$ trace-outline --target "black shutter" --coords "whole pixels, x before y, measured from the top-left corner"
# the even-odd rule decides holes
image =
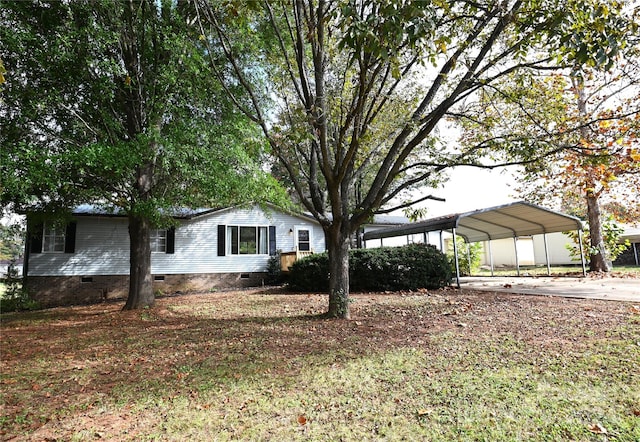
[[[66,225],[64,253],[75,253],[76,232],[77,222],[71,222]]]
[[[36,223],[32,224],[31,229],[29,234],[30,248],[30,253],[42,253],[43,241],[43,235],[44,223]]]
[[[269,226],[269,255],[273,256],[276,255],[277,248],[276,245],[276,227],[274,226]]]
[[[226,254],[226,226],[224,225],[218,225],[217,234],[218,232],[217,242],[218,246],[217,255],[220,256],[225,256]]]
[[[174,254],[175,252],[175,227],[171,227],[167,229],[166,246],[166,254]]]

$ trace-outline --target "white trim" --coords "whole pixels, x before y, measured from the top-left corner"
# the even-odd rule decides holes
[[[294,225],[294,246],[296,251],[308,251],[313,252],[313,231],[311,226],[307,225]],[[307,231],[309,236],[307,241],[309,245],[308,250],[301,250],[299,244],[299,231]]]
[[[257,225],[228,224],[225,232],[226,238],[226,254],[229,256],[269,256],[269,226],[261,224]],[[256,253],[240,253],[240,228],[253,228],[256,232]],[[232,245],[230,228],[234,228],[238,228],[238,253],[232,253]],[[260,229],[264,229],[266,233],[265,253],[259,253],[260,249]]]
[[[150,245],[152,253],[166,253],[167,247],[168,233],[168,229],[150,229]],[[158,241],[163,241],[162,247],[156,247],[159,245]]]
[[[66,226],[53,224],[48,226],[46,222],[43,223],[42,240],[42,253],[65,253],[66,235]],[[62,238],[61,247],[62,246],[61,250],[56,250],[56,246],[60,246],[58,242]],[[50,227],[53,234],[47,234],[48,227]],[[53,250],[46,246],[49,245],[53,245]],[[51,239],[53,240],[52,244],[51,243]]]

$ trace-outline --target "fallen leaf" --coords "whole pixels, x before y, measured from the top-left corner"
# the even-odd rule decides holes
[[[417,415],[420,417],[428,415],[433,411],[430,409],[420,409],[417,411]]]
[[[636,416],[640,417],[640,409],[633,409],[632,412],[633,415]]]
[[[596,434],[606,434],[608,433],[606,429],[601,424],[597,423],[596,423],[589,428],[590,431]]]
[[[297,422],[302,426],[303,426],[307,424],[307,418],[303,415],[299,415],[297,419]]]

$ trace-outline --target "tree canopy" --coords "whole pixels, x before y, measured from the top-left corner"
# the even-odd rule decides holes
[[[78,203],[91,202],[118,209],[129,216],[131,250],[131,285],[127,307],[133,308],[153,304],[150,273],[149,228],[170,224],[171,209],[178,207],[219,206],[255,200],[276,200],[279,194],[275,182],[261,167],[265,146],[260,134],[234,106],[215,77],[208,73],[210,60],[201,42],[199,30],[189,20],[189,2],[140,0],[107,1],[81,1],[3,2],[0,12],[0,48],[5,69],[0,116],[0,132],[2,175],[2,202],[18,210],[66,210]]]
[[[580,19],[571,22],[567,46],[541,48],[554,57],[550,70],[526,70],[503,78],[492,85],[475,104],[474,116],[463,121],[464,134],[462,141],[465,145],[476,146],[483,143],[494,146],[497,156],[525,164],[520,180],[522,184],[521,193],[532,202],[545,203],[588,219],[590,239],[590,266],[592,271],[609,271],[611,265],[607,257],[602,225],[600,205],[605,204],[617,208],[614,213],[619,221],[636,220],[640,209],[638,202],[640,196],[638,134],[638,124],[640,120],[640,67],[638,63],[638,25],[620,2],[609,5],[598,4],[592,14],[580,9],[575,15]],[[523,156],[518,144],[524,146],[536,154]]]
[[[421,2],[381,0],[340,0],[237,2],[196,2],[203,35],[211,46],[222,50],[228,61],[227,70],[212,69],[228,85],[242,85],[252,99],[239,107],[261,127],[302,203],[324,227],[330,259],[329,316],[348,317],[348,252],[350,238],[372,214],[403,207],[430,197],[429,188],[438,184],[441,172],[458,165],[482,165],[482,161],[497,152],[495,143],[488,141],[462,147],[447,145],[441,136],[444,122],[469,118],[479,97],[501,78],[527,70],[556,68],[558,57],[578,65],[596,61],[607,64],[616,56],[618,36],[603,39],[599,32],[586,32],[603,10],[600,4],[586,0],[549,1],[539,0],[497,2],[490,0],[475,2],[438,0]],[[510,153],[519,162],[537,155],[535,144],[524,139],[510,144]],[[252,43],[260,56],[248,61],[235,51],[233,44],[239,38]],[[274,107],[264,108],[264,97],[271,97]],[[615,17],[619,11],[613,7],[607,17]],[[542,48],[554,48],[552,55]]]

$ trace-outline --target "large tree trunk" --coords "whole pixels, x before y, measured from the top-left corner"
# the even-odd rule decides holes
[[[586,198],[587,202],[587,214],[589,226],[590,243],[591,249],[594,252],[590,254],[590,271],[595,272],[610,272],[612,268],[612,264],[607,255],[602,231],[601,216],[598,197],[589,191]]]
[[[349,294],[349,235],[343,235],[340,229],[333,226],[324,233],[328,248],[330,277],[329,278],[329,309],[327,315],[334,318],[350,319]]]
[[[590,271],[595,272],[599,271],[604,272],[611,272],[611,263],[608,259],[606,252],[602,231],[601,218],[598,196],[594,191],[595,183],[589,183],[586,193],[587,211],[587,216],[589,225],[590,243],[591,248],[594,252],[590,254]],[[579,114],[585,118],[588,116],[587,107],[587,99],[585,95],[584,84],[584,79],[580,76],[572,76],[572,82],[577,94],[577,103]],[[590,134],[586,125],[580,129],[581,136],[584,141],[589,140]]]
[[[148,219],[130,214],[129,220],[130,256],[130,271],[129,292],[126,304],[123,309],[126,310],[138,309],[148,307],[153,305],[155,300],[153,292],[151,270],[150,229],[150,224]]]

